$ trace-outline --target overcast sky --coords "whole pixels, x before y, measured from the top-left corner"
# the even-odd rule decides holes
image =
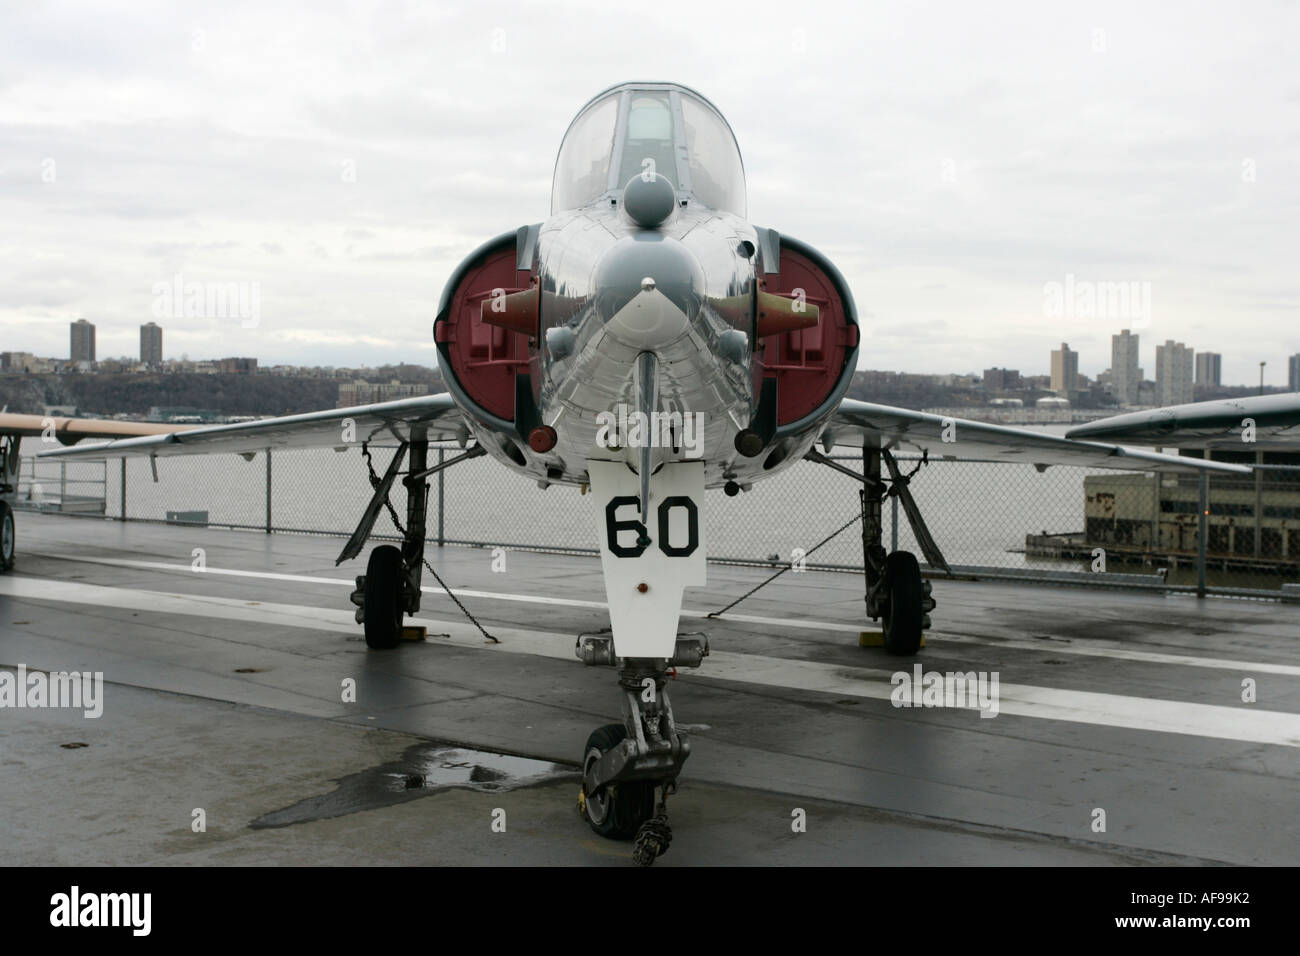
[[[1051,349],[1068,340],[1088,376],[1110,366],[1110,334],[1138,325],[1147,377],[1154,377],[1154,345],[1169,338],[1222,354],[1225,383],[1255,383],[1263,359],[1269,384],[1285,384],[1285,356],[1300,350],[1300,10],[1295,3],[889,3],[849,13],[850,4],[538,4],[405,2],[401,0],[45,3],[7,0],[0,7],[0,348],[67,357],[69,320],[84,316],[98,325],[98,357],[138,354],[138,325],[153,318],[156,283],[238,281],[258,290],[261,321],[249,329],[237,318],[160,318],[167,357],[257,356],[264,364],[435,363],[430,329],[441,287],[456,264],[486,238],[548,216],[551,169],[564,126],[594,92],[628,79],[680,81],[705,93],[731,121],[747,165],[750,218],[821,248],[849,278],[865,330],[861,367],[921,372],[967,372],[998,364],[1046,374]],[[1150,293],[1150,311],[1121,315],[1052,315],[1051,284],[1068,280],[1075,284],[1123,282]]]

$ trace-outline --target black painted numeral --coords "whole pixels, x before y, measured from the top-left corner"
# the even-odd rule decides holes
[[[644,552],[646,545],[641,543],[646,537],[646,530],[643,524],[635,518],[628,520],[616,520],[616,509],[628,504],[639,506],[639,499],[635,496],[619,496],[610,500],[605,509],[608,545],[611,553],[620,558],[638,557]],[[630,547],[621,545],[618,540],[619,533],[625,531],[635,531],[637,543]]]
[[[659,545],[663,553],[671,557],[678,556],[690,556],[697,548],[699,543],[698,526],[698,510],[694,502],[687,496],[672,496],[665,499],[658,508],[658,533]],[[674,546],[669,543],[670,513],[673,507],[681,507],[687,510],[687,519],[688,539],[685,546]]]
[[[684,557],[693,554],[699,545],[698,507],[688,496],[670,496],[662,501],[657,509],[658,525],[658,545],[664,554],[671,557]],[[616,516],[618,509],[626,505],[639,506],[639,498],[630,495],[614,497],[607,505],[605,511],[608,547],[611,553],[620,558],[639,557],[645,552],[646,544],[642,543],[647,536],[644,524],[637,518],[618,520]],[[685,509],[687,516],[687,541],[683,546],[670,543],[670,516],[673,508]],[[637,542],[630,546],[620,544],[619,535],[624,532],[634,532]]]

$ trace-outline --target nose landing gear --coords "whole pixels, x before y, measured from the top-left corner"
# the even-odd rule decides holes
[[[615,659],[611,637],[582,637],[578,641],[577,654],[586,664],[618,664],[623,692],[624,723],[605,725],[592,732],[584,749],[582,786],[578,798],[578,811],[596,833],[612,839],[633,839],[633,860],[646,867],[668,850],[672,837],[666,806],[667,798],[676,791],[676,781],[691,750],[686,734],[677,731],[665,682],[669,667],[697,667],[708,652],[706,640],[679,638],[672,660]]]

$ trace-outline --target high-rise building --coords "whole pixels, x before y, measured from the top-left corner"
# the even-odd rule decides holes
[[[1156,383],[1157,401],[1160,406],[1174,405],[1192,402],[1194,398],[1194,351],[1183,343],[1167,340],[1164,345],[1157,346],[1156,355]]]
[[[1122,404],[1136,404],[1138,400],[1138,390],[1143,377],[1142,370],[1139,366],[1139,337],[1126,329],[1119,334],[1112,336],[1111,391],[1114,398]]]
[[[1300,352],[1289,357],[1288,362],[1288,387],[1290,391],[1300,391]]]
[[[155,322],[150,322],[140,327],[140,363],[151,366],[157,366],[162,364],[162,329]]]
[[[95,362],[95,326],[83,318],[71,323],[70,330],[70,360],[75,363],[84,361],[89,362]]]
[[[1217,386],[1221,384],[1221,354],[1211,352],[1200,352],[1195,354],[1195,385],[1208,385]]]
[[[1078,353],[1069,349],[1068,344],[1062,342],[1061,349],[1051,351],[1051,370],[1050,387],[1052,391],[1065,398],[1071,398],[1078,386]]]

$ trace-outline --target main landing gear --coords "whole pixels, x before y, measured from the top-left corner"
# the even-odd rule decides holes
[[[902,505],[916,540],[929,564],[951,575],[950,568],[928,529],[909,488],[909,481],[927,460],[924,456],[913,471],[904,476],[890,451],[863,444],[863,473],[858,473],[813,450],[806,453],[806,458],[836,470],[863,483],[860,494],[864,567],[867,588],[865,598],[867,615],[873,620],[881,620],[884,647],[891,654],[910,656],[919,651],[924,631],[931,626],[929,613],[936,606],[930,582],[923,580],[916,556],[906,551],[887,552],[882,544],[882,502],[887,497],[896,497]],[[882,461],[889,470],[888,484],[881,476]]]
[[[646,867],[668,850],[672,836],[667,816],[666,799],[676,791],[676,781],[691,750],[687,736],[676,728],[666,684],[667,670],[677,667],[698,667],[708,652],[707,640],[700,638],[678,638],[673,659],[614,659],[612,637],[584,636],[578,639],[576,654],[587,665],[616,665],[619,669],[619,684],[623,691],[623,723],[602,726],[590,734],[583,754],[583,780],[578,799],[578,812],[596,833],[612,839],[633,840],[633,860]]]
[[[951,574],[950,568],[926,526],[908,486],[912,474],[903,476],[891,452],[863,444],[864,473],[861,492],[864,566],[867,588],[865,598],[867,614],[873,620],[881,619],[884,648],[891,654],[908,656],[916,654],[920,647],[924,630],[931,626],[929,613],[936,606],[930,582],[923,580],[916,556],[908,551],[886,552],[882,544],[882,500],[888,496],[896,496],[902,505],[917,541],[930,564]],[[882,460],[890,473],[888,488],[881,479]]]
[[[356,577],[356,588],[349,596],[357,608],[355,619],[363,625],[367,646],[373,649],[392,649],[401,641],[403,615],[418,613],[420,606],[429,483],[427,477],[460,462],[482,456],[486,452],[477,444],[462,454],[431,467],[427,466],[428,444],[427,439],[417,439],[399,446],[381,479],[370,466],[370,478],[373,494],[360,522],[336,560],[336,565],[357,556],[369,537],[381,508],[387,508],[395,526],[402,534],[402,546],[382,545],[372,549],[365,574]],[[403,483],[407,490],[407,514],[404,526],[389,500],[390,491],[409,450],[409,469]],[[363,444],[363,454],[370,465],[370,450]]]
[[[884,647],[891,654],[911,656],[919,650],[924,630],[930,627],[929,613],[936,605],[929,582],[922,579],[916,556],[906,550],[887,553],[882,544],[882,502],[887,497],[896,497],[902,505],[914,535],[928,563],[950,574],[950,569],[927,527],[909,488],[909,480],[926,461],[925,457],[910,474],[903,475],[890,451],[863,444],[863,473],[858,473],[837,463],[815,451],[809,451],[806,457],[863,482],[860,493],[864,568],[867,588],[865,598],[867,614],[873,620],[881,620]],[[882,461],[889,470],[888,485],[881,477]]]

